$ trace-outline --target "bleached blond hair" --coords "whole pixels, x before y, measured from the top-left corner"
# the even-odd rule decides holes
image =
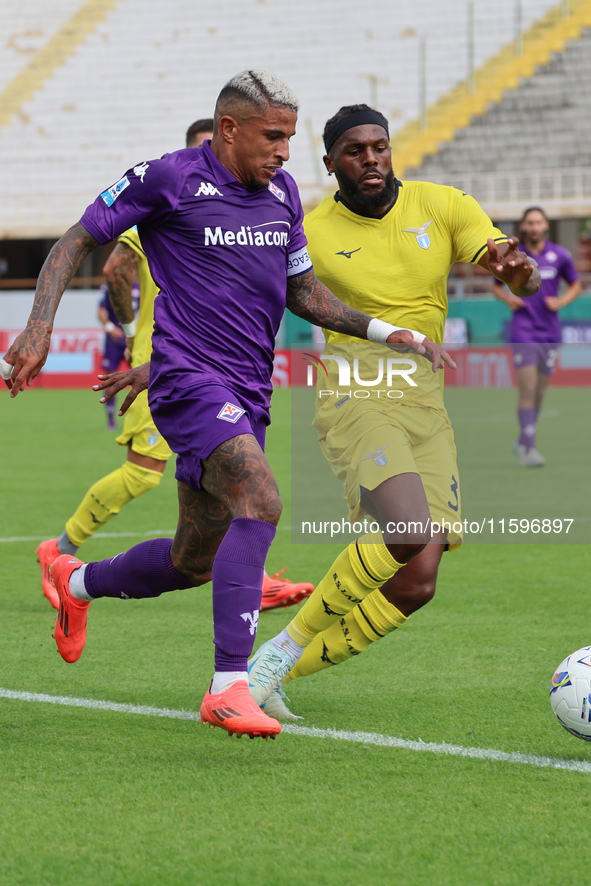
[[[244,70],[230,79],[221,90],[216,103],[214,119],[216,126],[221,116],[229,112],[231,106],[238,104],[246,104],[263,113],[268,105],[285,107],[297,113],[299,106],[298,99],[290,88],[277,75],[265,70]]]

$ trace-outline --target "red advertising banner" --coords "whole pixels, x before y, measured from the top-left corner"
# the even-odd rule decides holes
[[[456,370],[445,369],[445,382],[447,386],[487,388],[506,388],[515,386],[515,378],[511,345],[502,346],[466,346],[458,348],[446,346],[458,366]],[[587,345],[563,345],[560,349],[552,379],[552,386],[591,386],[591,348]],[[274,382],[275,386],[306,386],[308,369],[311,361],[307,357],[317,359],[322,351],[315,351],[312,346],[306,350],[281,350],[276,352]]]
[[[34,384],[39,388],[79,388],[90,387],[95,383],[100,370],[104,333],[100,328],[88,329],[55,329],[52,338],[50,351],[46,365]],[[514,386],[515,382],[511,346],[447,347],[457,364],[457,371],[446,369],[446,385],[457,387],[501,388]],[[552,380],[552,386],[591,386],[591,349],[589,345],[563,345],[560,350]],[[311,362],[321,353],[312,346],[296,350],[280,349],[276,351],[273,376],[274,387],[306,386]],[[0,330],[0,357],[21,330]]]
[[[447,347],[457,365],[457,370],[445,370],[445,382],[447,386],[486,388],[497,388],[514,387],[516,383],[513,362],[513,353],[510,345],[495,347],[480,346],[459,348]],[[591,352],[588,346],[564,345],[559,350],[552,378],[552,386],[591,386]]]

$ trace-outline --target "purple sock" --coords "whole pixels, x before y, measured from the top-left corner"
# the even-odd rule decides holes
[[[217,552],[212,569],[215,666],[215,671],[246,671],[248,658],[253,650],[262,594],[262,582],[266,557],[276,531],[275,525],[252,518],[234,518]]]
[[[521,432],[519,438],[518,443],[525,446],[527,451],[536,446],[536,424],[538,411],[534,408],[528,408],[526,409],[518,409],[518,416]]]
[[[115,422],[115,398],[110,400],[105,404],[108,420],[111,425]]]
[[[173,590],[192,587],[192,583],[176,570],[172,563],[170,555],[172,540],[161,538],[140,543],[129,550],[110,559],[88,564],[84,576],[85,587],[89,595],[95,598],[103,597],[128,598],[136,599],[157,597],[163,593]]]

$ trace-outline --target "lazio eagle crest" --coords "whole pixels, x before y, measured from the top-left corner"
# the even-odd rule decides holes
[[[404,232],[410,232],[415,234],[419,246],[423,249],[428,249],[431,243],[429,236],[426,232],[427,228],[433,223],[433,219],[421,225],[419,228],[413,227],[404,230]]]

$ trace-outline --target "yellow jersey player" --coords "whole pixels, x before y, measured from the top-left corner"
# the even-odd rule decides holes
[[[37,554],[41,568],[43,593],[56,609],[59,605],[58,595],[50,577],[49,568],[60,554],[75,554],[81,545],[120,512],[121,508],[133,499],[158,486],[171,453],[170,448],[155,426],[148,404],[147,390],[143,390],[126,411],[122,433],[115,440],[127,448],[127,457],[122,466],[92,485],[67,523],[60,538],[47,540],[38,545]],[[148,262],[135,226],[121,234],[104,268],[111,303],[126,333],[132,368],[150,362],[154,319],[154,302],[159,290],[152,278]],[[298,603],[312,592],[314,586],[309,583],[296,583],[280,578],[281,573],[270,576],[264,573],[262,610],[283,607]],[[196,120],[186,131],[186,147],[199,147],[212,136],[213,119]],[[141,297],[137,328],[134,318],[131,297],[133,282],[139,280]],[[135,172],[141,176],[141,168],[136,168]]]
[[[352,521],[367,513],[381,529],[347,546],[285,631],[261,646],[249,664],[250,688],[255,699],[272,717],[290,717],[281,684],[351,658],[399,626],[434,596],[439,562],[444,551],[459,546],[462,537],[448,527],[460,521],[461,499],[453,433],[443,402],[443,373],[433,374],[431,367],[390,355],[381,345],[356,344],[346,335],[325,331],[327,345],[322,359],[328,375],[319,374],[315,423],[323,451],[336,475],[342,480]],[[337,178],[339,190],[308,215],[304,224],[317,277],[343,301],[374,316],[380,322],[417,330],[441,344],[447,310],[447,277],[455,261],[479,263],[521,297],[535,293],[541,281],[536,263],[518,250],[518,240],[503,236],[472,197],[455,189],[429,183],[396,180],[392,167],[387,119],[365,105],[343,107],[325,126],[326,169]],[[389,357],[404,368],[412,364],[418,372],[397,398],[361,397],[341,383],[343,366],[347,382],[357,371],[357,378],[376,379],[376,360]]]

